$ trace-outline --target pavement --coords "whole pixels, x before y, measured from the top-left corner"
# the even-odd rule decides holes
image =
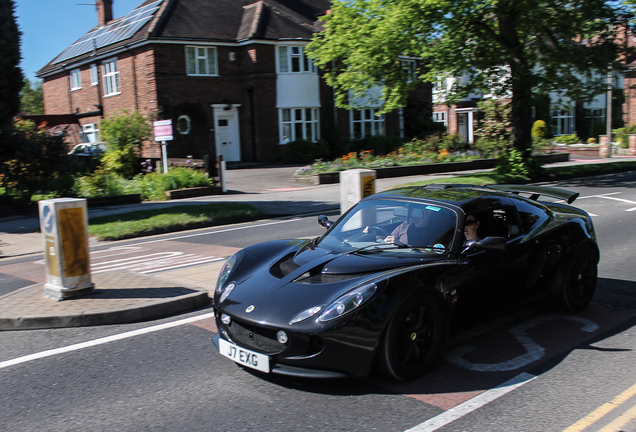
[[[210,280],[215,280],[223,262],[216,262],[148,275],[132,272],[108,272],[91,275],[94,290],[89,293],[61,300],[44,297],[44,282],[8,292],[0,297],[0,331],[117,324],[149,320],[190,311],[207,306],[210,301]],[[162,202],[152,202],[88,209],[89,217],[188,204],[202,204],[228,202],[246,202],[260,209],[266,218],[271,218],[340,210],[340,184],[315,185],[293,182],[293,174],[299,166],[270,166],[226,170],[226,194],[215,195]],[[38,232],[40,224],[36,214],[0,218],[0,265],[43,259],[43,235]],[[404,183],[469,173],[463,171],[375,180],[375,189],[379,192]],[[567,162],[554,163],[549,166],[564,166],[576,164],[614,162],[621,160],[635,160],[635,156],[620,156],[603,159],[572,158]],[[89,248],[105,243],[90,239]],[[0,270],[0,283],[9,279]],[[0,293],[8,291],[0,285]]]

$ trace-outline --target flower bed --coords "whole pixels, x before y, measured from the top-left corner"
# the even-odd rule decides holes
[[[376,178],[390,178],[414,175],[420,175],[469,170],[494,168],[497,163],[497,159],[476,159],[468,161],[456,162],[428,163],[427,164],[398,166],[375,168],[366,168],[373,169],[376,173]],[[341,171],[316,173],[307,175],[302,173],[302,169],[296,172],[293,177],[293,181],[318,185],[321,184],[328,184],[339,183]],[[534,156],[543,163],[565,162],[569,160],[569,153],[551,153],[553,154],[540,155]]]

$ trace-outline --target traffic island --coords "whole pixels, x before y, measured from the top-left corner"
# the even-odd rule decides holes
[[[60,301],[53,301],[42,295],[43,283],[29,286],[0,297],[0,331],[31,329],[74,327],[131,323],[164,317],[201,308],[209,304],[210,300],[207,292],[193,287],[170,282],[160,278],[128,271],[112,272],[93,274],[94,290],[89,294]]]

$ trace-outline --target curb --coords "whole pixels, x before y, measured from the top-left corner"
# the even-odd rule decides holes
[[[100,274],[95,281],[96,288],[92,293],[84,296],[57,301],[44,297],[44,283],[36,284],[15,291],[0,297],[0,331],[76,327],[121,324],[144,321],[190,311],[204,307],[211,303],[207,292],[177,284],[173,284],[159,278],[125,272],[117,274]],[[130,284],[124,283],[129,278]]]

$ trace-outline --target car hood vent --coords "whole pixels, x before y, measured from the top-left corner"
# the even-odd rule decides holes
[[[279,279],[283,279],[286,276],[294,271],[300,267],[294,261],[294,257],[295,253],[291,253],[286,256],[282,259],[274,264],[270,269],[270,273],[275,277]]]
[[[290,253],[270,267],[270,274],[279,279],[285,279],[295,272],[290,282],[309,284],[321,284],[338,282],[372,273],[386,271],[396,268],[432,261],[431,259],[419,258],[397,258],[388,259],[373,255],[341,254],[334,254],[323,248],[310,248],[306,247],[295,253]],[[297,271],[304,266],[302,273]]]

